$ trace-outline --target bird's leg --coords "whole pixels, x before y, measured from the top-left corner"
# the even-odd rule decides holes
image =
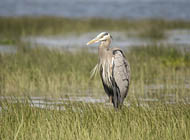
[[[112,103],[112,96],[109,96],[109,102]]]
[[[109,103],[112,103],[112,96],[109,96],[109,99],[105,102]]]

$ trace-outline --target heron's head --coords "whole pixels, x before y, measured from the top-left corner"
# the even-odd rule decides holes
[[[88,45],[99,42],[104,41],[111,40],[112,38],[112,37],[109,33],[105,32],[103,32],[98,35],[93,39],[86,44],[87,45]]]

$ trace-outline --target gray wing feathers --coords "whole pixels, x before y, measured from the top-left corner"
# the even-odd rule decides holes
[[[129,64],[121,50],[115,50],[113,54],[114,54],[114,61],[113,59],[114,66],[113,73],[114,75],[114,79],[120,91],[121,97],[124,98],[127,96],[128,88],[129,90],[130,74],[130,69]]]

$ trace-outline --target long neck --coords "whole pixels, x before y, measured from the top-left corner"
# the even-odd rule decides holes
[[[99,58],[101,62],[102,60],[102,59],[106,57],[107,52],[109,49],[109,45],[110,47],[111,40],[105,40],[107,41],[102,41],[98,49],[99,53]]]

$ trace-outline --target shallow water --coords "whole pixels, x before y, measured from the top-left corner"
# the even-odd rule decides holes
[[[170,45],[182,50],[188,51],[189,50],[190,52],[190,39],[189,41],[190,35],[190,30],[173,30],[171,31],[167,31],[165,32],[166,38],[162,40],[152,41],[150,39],[140,38],[136,36],[134,36],[136,32],[123,33],[125,32],[111,32],[109,33],[113,36],[113,40],[111,46],[113,47],[117,47],[122,49],[127,50],[131,47],[136,46],[142,46],[153,45],[157,44],[158,45],[162,44],[167,46]],[[98,32],[89,32],[91,33],[86,33],[79,35],[74,34],[70,35],[60,36],[29,36],[21,38],[21,41],[28,43],[33,47],[41,46],[46,47],[50,49],[55,49],[73,51],[83,48],[88,49],[89,52],[97,52],[97,49],[98,43],[90,45],[91,46],[86,46],[86,43],[100,33]],[[4,45],[0,45],[0,53],[14,53],[17,51],[16,46]],[[133,34],[132,36],[130,35]]]
[[[170,31],[166,32],[167,40],[164,40],[163,43],[166,43],[174,45],[179,45],[183,46],[186,45],[190,45],[190,30],[172,30],[174,31]]]
[[[138,106],[146,107],[150,107],[158,103],[159,104],[180,104],[178,103],[186,104],[190,104],[190,97],[188,92],[190,89],[190,83],[186,83],[186,84],[181,83],[181,85],[167,85],[167,86],[163,84],[154,84],[144,85],[143,91],[136,91],[135,94],[132,88],[129,93],[129,94],[125,100],[124,102],[124,106],[131,107],[129,106],[134,105],[134,103]],[[90,90],[83,91],[83,92],[79,91],[76,93],[69,93],[65,94],[65,93],[59,98],[50,97],[46,96],[37,96],[39,97],[32,96],[28,97],[24,96],[15,97],[17,96],[0,96],[0,112],[2,109],[1,105],[2,105],[4,101],[10,103],[26,103],[33,107],[48,109],[65,110],[65,105],[72,103],[76,103],[78,102],[82,103],[101,104],[106,107],[111,107],[112,109],[113,104],[109,102],[108,97],[103,90],[102,88],[101,91],[96,90],[98,91],[92,93]],[[75,110],[75,108],[72,109]],[[175,91],[177,90],[178,92]],[[184,92],[179,92],[182,91]],[[185,95],[184,93],[185,90]],[[137,93],[140,92],[142,93]]]
[[[106,101],[106,97],[104,96],[100,97],[84,96],[79,97],[75,96],[71,97],[59,98],[53,99],[55,98],[41,97],[29,97],[31,98],[20,97],[2,96],[0,96],[0,101],[5,101],[11,103],[26,103],[30,104],[31,107],[35,107],[49,109],[65,110],[65,109],[64,105],[72,102],[76,102],[91,103],[105,103]],[[0,112],[2,108],[0,105]],[[112,105],[110,104],[105,104],[108,105]]]
[[[17,50],[15,46],[5,45],[0,45],[0,53],[16,53]]]
[[[28,42],[33,46],[44,46],[50,48],[62,49],[73,50],[80,48],[87,48],[86,43],[100,33],[98,32],[92,32],[90,33],[85,33],[81,35],[74,35],[76,34],[65,36],[47,36],[49,37],[43,36],[31,36],[23,38],[22,37],[22,41],[27,42]],[[127,37],[125,33],[119,32],[110,32],[114,38],[112,44],[112,46],[117,47],[119,47],[123,49],[127,49],[132,46],[136,46],[145,45],[150,43],[151,42],[145,39],[141,39],[136,37]],[[91,50],[97,50],[98,43],[96,44],[90,45],[90,47],[87,47]]]
[[[60,98],[55,98],[42,96],[37,97],[33,96],[29,97],[24,97],[4,96],[0,96],[0,102],[3,103],[4,101],[10,103],[25,103],[30,104],[31,107],[35,107],[47,109],[65,110],[65,105],[74,102],[76,102],[98,104],[102,104],[106,107],[113,107],[112,103],[110,103],[106,94],[105,93],[99,94],[92,94],[76,93],[74,94],[69,94],[64,96]],[[176,104],[181,103],[186,104],[190,104],[190,98],[188,94],[184,95],[181,97],[175,93],[175,90],[190,90],[190,85],[188,84],[184,86],[177,85],[173,85],[165,87],[164,85],[158,85],[151,84],[153,85],[145,85],[144,88],[144,95],[131,95],[135,93],[132,92],[132,90],[125,100],[124,105],[130,107],[132,103],[130,99],[130,98],[134,98],[133,100],[135,99],[136,105],[139,106],[147,107],[151,107],[151,105],[156,103],[169,104]],[[2,110],[1,105],[0,103],[0,111]]]
[[[112,0],[56,0],[1,0],[0,7],[0,16],[25,16],[23,15],[32,16],[41,16],[45,15],[54,16],[62,16],[71,18],[88,17],[94,17],[115,18],[131,18],[135,19],[144,18],[154,18],[177,19],[181,19],[190,20],[190,0],[116,0],[118,1]]]
[[[189,41],[190,35],[190,30],[172,30],[174,31],[169,31],[165,32],[166,36],[167,36],[166,39],[161,40],[157,41],[152,41],[149,39],[144,39],[133,36],[130,36],[131,33],[127,34],[122,32],[110,32],[110,33],[113,37],[112,47],[118,47],[122,49],[129,49],[130,47],[137,46],[142,46],[158,44],[170,45],[175,46],[181,49],[185,48],[190,49],[190,39]],[[63,49],[71,50],[72,51],[79,48],[87,48],[91,51],[97,51],[97,49],[98,43],[94,44],[89,47],[86,46],[86,43],[93,38],[99,33],[97,32],[92,32],[90,33],[85,33],[81,35],[74,35],[76,34],[65,36],[31,36],[23,38],[22,37],[22,41],[27,42],[28,42],[33,46],[42,46],[50,48]]]

